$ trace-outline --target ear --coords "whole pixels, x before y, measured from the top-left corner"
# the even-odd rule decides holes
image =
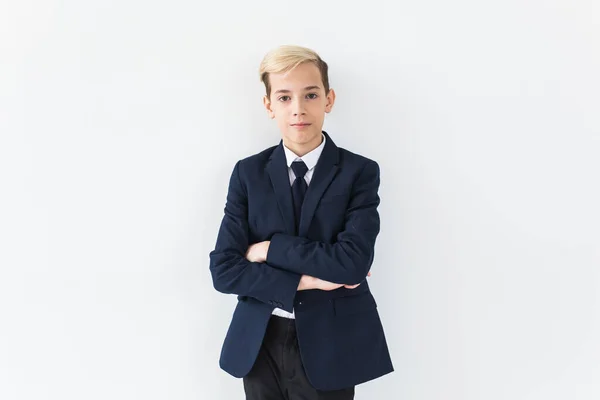
[[[333,89],[331,87],[326,97],[327,99],[325,110],[326,113],[330,113],[335,101],[335,93]]]
[[[263,98],[263,103],[268,114],[271,119],[275,118],[275,115],[271,107],[271,103],[267,95],[264,95]]]

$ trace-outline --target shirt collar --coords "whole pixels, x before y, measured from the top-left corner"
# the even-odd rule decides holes
[[[302,160],[305,164],[309,170],[315,167],[324,147],[326,139],[322,133],[322,141],[320,145],[316,148],[312,150],[308,153],[301,157],[297,156],[293,151],[289,149],[284,145],[283,146],[285,153],[288,168],[291,167],[292,162],[298,160]]]

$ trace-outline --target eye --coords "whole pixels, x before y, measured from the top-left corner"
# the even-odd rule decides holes
[[[319,96],[315,93],[310,93],[306,96],[309,97],[311,99],[315,99]],[[310,97],[310,96],[314,96],[315,97]]]
[[[286,95],[283,96],[279,97],[278,100],[281,101],[287,101],[283,99],[288,98],[290,97]]]

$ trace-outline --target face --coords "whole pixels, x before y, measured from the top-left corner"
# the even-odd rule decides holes
[[[335,99],[335,92],[331,89],[326,95],[320,73],[316,65],[311,62],[304,62],[286,73],[270,74],[271,94],[269,99],[264,95],[263,102],[271,119],[275,119],[281,132],[284,145],[297,152],[307,152],[318,146],[321,142],[321,135],[325,114],[330,112]]]

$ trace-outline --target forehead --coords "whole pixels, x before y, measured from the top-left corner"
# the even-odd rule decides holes
[[[322,83],[320,71],[312,62],[305,62],[293,69],[284,73],[270,74],[270,82],[272,91],[283,90],[301,90],[306,87],[311,86],[318,86],[322,88]]]

